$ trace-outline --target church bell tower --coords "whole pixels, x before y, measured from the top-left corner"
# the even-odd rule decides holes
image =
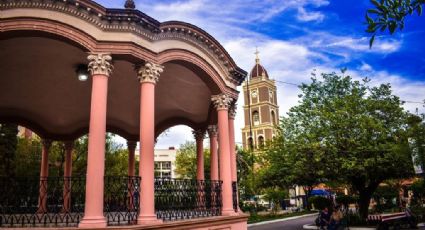
[[[276,86],[275,81],[270,79],[266,70],[260,63],[259,54],[258,49],[255,53],[256,55],[255,64],[250,73],[249,79],[248,79],[243,83],[244,103],[244,118],[245,122],[244,127],[242,130],[242,136],[243,148],[255,150],[261,148],[265,143],[273,138],[276,133],[276,127],[279,121],[279,108],[277,104]]]

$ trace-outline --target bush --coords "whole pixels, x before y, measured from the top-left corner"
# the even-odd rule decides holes
[[[420,179],[416,181],[415,181],[410,188],[410,189],[413,193],[413,199],[412,201],[414,205],[420,205],[424,204],[425,194],[425,183],[424,179]]]
[[[350,204],[354,204],[357,203],[358,199],[358,197],[357,196],[343,195],[338,195],[336,198],[336,202],[341,205],[342,205],[347,209]]]
[[[308,199],[308,202],[313,205],[314,205],[315,208],[319,210],[323,210],[325,207],[332,208],[332,200],[329,199],[321,196],[313,196]]]

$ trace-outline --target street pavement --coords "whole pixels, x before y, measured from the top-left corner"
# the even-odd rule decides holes
[[[260,225],[248,227],[248,230],[299,230],[303,229],[303,225],[308,224],[312,224],[317,216],[315,214],[314,216],[302,217],[298,219],[289,220],[267,224]],[[418,229],[425,230],[425,227],[421,227]]]
[[[303,229],[303,225],[308,224],[312,224],[317,216],[315,214],[314,216],[300,217],[302,218],[279,222],[267,224],[248,227],[248,230],[299,230]]]

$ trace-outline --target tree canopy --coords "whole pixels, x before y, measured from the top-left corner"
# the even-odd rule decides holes
[[[407,114],[401,107],[402,103],[398,97],[393,95],[389,84],[383,84],[376,86],[370,86],[369,79],[355,80],[348,76],[340,76],[334,72],[317,77],[314,73],[311,83],[300,85],[301,92],[299,105],[291,108],[287,116],[282,119],[279,136],[274,141],[264,157],[268,163],[267,170],[269,174],[267,178],[276,178],[274,182],[288,185],[295,184],[307,186],[312,186],[320,182],[333,181],[349,184],[359,197],[360,214],[363,218],[367,216],[369,201],[373,193],[381,182],[388,179],[404,178],[413,174],[413,170],[408,143],[408,135],[406,122]]]
[[[367,29],[366,31],[372,35],[370,42],[370,46],[372,46],[376,35],[388,31],[391,35],[398,30],[396,29],[403,30],[405,26],[405,20],[406,16],[416,13],[421,16],[423,8],[425,4],[425,0],[370,0],[374,7],[372,9],[368,9],[366,15]]]

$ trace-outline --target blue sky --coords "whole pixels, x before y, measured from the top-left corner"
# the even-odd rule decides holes
[[[227,0],[181,0],[177,1],[165,0],[136,0],[137,9],[160,21],[177,20],[188,22],[200,27],[212,35],[223,45],[239,66],[249,71],[254,64],[255,47],[259,48],[261,61],[273,79],[297,84],[309,81],[310,74],[314,69],[318,72],[328,72],[337,71],[346,66],[349,74],[356,78],[367,77],[372,78],[372,84],[391,83],[395,92],[402,100],[419,102],[425,100],[425,33],[425,16],[412,16],[407,18],[405,29],[392,36],[385,34],[377,38],[372,49],[368,47],[369,35],[365,33],[364,17],[366,9],[371,7],[369,0]],[[299,91],[296,86],[278,83],[278,98],[280,109],[280,115],[285,115],[289,108],[297,104]],[[193,139],[189,128],[180,126],[172,129],[160,138],[156,148],[164,148],[172,145],[177,146],[186,140]],[[103,0],[98,2],[107,7],[122,8],[124,1],[109,1]],[[243,119],[241,106],[244,100],[240,99],[236,129],[242,128]],[[425,108],[421,104],[409,103],[404,107],[413,112],[417,106],[420,112],[425,112]],[[237,142],[241,142],[241,134],[237,130],[236,135]]]

